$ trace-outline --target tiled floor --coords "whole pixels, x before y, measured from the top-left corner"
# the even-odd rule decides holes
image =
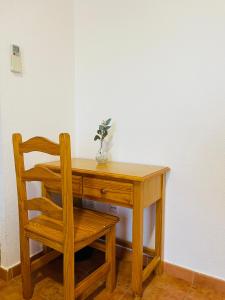
[[[164,274],[165,275],[152,277],[145,284],[145,289],[143,295],[143,300],[163,300],[167,299],[180,300],[225,300],[225,295],[218,293],[214,290],[201,287],[194,287],[182,280],[177,279]],[[33,278],[36,283],[33,298],[33,300],[63,300],[62,277],[62,263],[61,259],[57,259],[42,270],[34,274]],[[118,262],[118,275],[117,286],[113,294],[109,295],[105,290],[103,285],[102,285],[86,299],[90,300],[129,300],[133,299],[131,289],[131,280],[130,282],[131,268],[130,258],[128,255]],[[21,283],[21,278],[18,277],[7,283],[0,281],[0,300],[22,300]],[[79,280],[89,273],[95,267],[99,265],[103,260],[102,253],[95,251],[88,260],[83,260],[76,263],[77,270],[76,275],[76,279]]]

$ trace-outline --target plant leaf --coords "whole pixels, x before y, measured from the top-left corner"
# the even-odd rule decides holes
[[[109,134],[107,133],[109,132],[105,131],[102,136],[102,140],[103,139]]]
[[[99,135],[95,135],[94,140],[95,141],[101,138],[100,137]]]
[[[108,125],[109,125],[110,121],[111,123],[111,118],[107,119],[109,120],[106,120],[105,124]]]

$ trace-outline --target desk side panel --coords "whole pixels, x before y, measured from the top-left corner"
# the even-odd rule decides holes
[[[162,195],[162,176],[164,175],[160,175],[147,179],[144,183],[144,207],[147,207],[152,204],[161,199]]]

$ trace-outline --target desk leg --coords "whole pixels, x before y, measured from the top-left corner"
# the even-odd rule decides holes
[[[134,193],[133,216],[133,229],[132,227],[133,235],[133,239],[132,268],[132,289],[134,293],[136,298],[134,299],[141,299],[142,293],[142,287],[143,265],[143,184],[141,183],[135,183],[134,186]]]
[[[156,224],[155,239],[155,243],[156,255],[160,257],[160,262],[158,265],[158,266],[155,271],[157,275],[161,275],[163,272],[163,226],[164,228],[163,223],[164,208],[165,188],[165,175],[166,174],[162,175],[162,197],[156,203]]]

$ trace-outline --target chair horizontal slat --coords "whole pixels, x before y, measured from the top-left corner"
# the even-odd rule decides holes
[[[30,210],[41,211],[43,214],[56,219],[62,220],[63,212],[62,208],[57,205],[58,204],[53,203],[50,199],[42,197],[38,198],[34,198],[25,201],[25,209]]]
[[[41,167],[37,166],[37,167],[32,168],[23,172],[22,177],[23,180],[28,181],[44,181],[42,182],[49,181],[55,181],[60,182],[61,180],[61,175],[58,174],[48,169],[49,168]]]
[[[97,282],[95,281],[97,281],[105,277],[110,268],[110,264],[107,262],[106,262],[96,270],[80,282],[77,285],[75,289],[75,293],[76,297],[78,297],[91,286]]]
[[[35,260],[31,262],[31,271],[33,272],[37,270],[45,265],[56,258],[61,255],[61,253],[55,250],[53,250],[43,255]]]
[[[57,144],[45,138],[41,137],[34,137],[20,144],[19,151],[20,149],[20,153],[27,153],[35,151],[42,152],[52,155],[59,155],[60,153],[60,149],[59,144]]]

